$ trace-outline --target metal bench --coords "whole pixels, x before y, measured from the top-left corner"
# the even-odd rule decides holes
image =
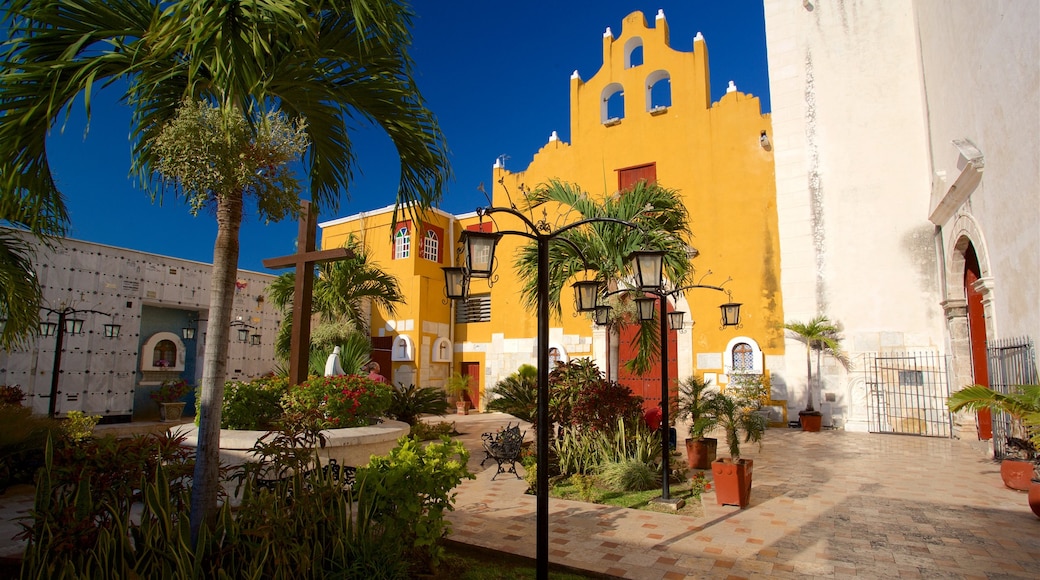
[[[343,466],[339,465],[336,459],[330,459],[329,463],[319,468],[323,473],[324,477],[332,479],[341,482],[344,491],[348,491],[352,490],[355,482],[356,468],[351,466]],[[279,483],[283,482],[291,476],[291,474],[285,474],[281,477],[269,478],[257,478],[255,482],[257,489],[265,489],[269,491],[276,491]],[[313,473],[318,470],[303,471],[304,481]]]
[[[516,471],[515,463],[519,457],[521,451],[525,433],[520,431],[519,423],[514,426],[508,425],[496,433],[486,433],[482,435],[485,457],[481,462],[482,467],[486,460],[491,459],[497,461],[498,469],[492,480],[502,473],[512,473],[519,479],[523,479]]]

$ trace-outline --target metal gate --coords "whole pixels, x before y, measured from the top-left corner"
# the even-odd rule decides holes
[[[1038,383],[1034,346],[1032,340],[1027,337],[1020,337],[987,341],[987,354],[990,389],[1006,394],[1012,392],[1017,385]],[[998,412],[993,415],[993,433],[994,453],[996,458],[1003,458],[1007,453],[1007,436],[1017,436],[1012,430],[1012,419],[1008,414]]]
[[[862,370],[868,391],[868,428],[870,432],[941,437],[950,437],[952,433],[952,418],[946,404],[949,393],[946,358],[942,354],[934,352],[904,353],[864,353],[862,364],[856,366]]]

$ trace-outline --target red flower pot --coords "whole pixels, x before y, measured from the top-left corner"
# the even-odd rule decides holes
[[[736,505],[743,509],[749,504],[753,469],[753,460],[739,460],[735,462],[727,458],[716,460],[711,464],[717,501],[718,505]]]
[[[1028,495],[1028,502],[1031,509],[1036,516],[1040,519],[1040,479],[1032,479],[1030,485]]]
[[[1033,461],[1014,459],[1004,459],[1001,463],[1000,470],[1002,479],[1006,487],[1020,491],[1028,491],[1034,471],[1034,465]]]
[[[804,414],[800,413],[799,416],[801,423],[802,431],[809,432],[817,432],[821,431],[822,425],[822,414],[816,413],[808,413]]]
[[[685,439],[686,446],[688,467],[692,469],[710,469],[712,462],[716,459],[717,447],[717,439],[713,438],[703,438],[699,439]]]

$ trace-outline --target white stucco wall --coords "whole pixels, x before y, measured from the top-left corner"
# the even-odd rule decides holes
[[[933,226],[929,223],[930,177],[924,103],[912,7],[910,1],[862,0],[840,2],[764,0],[775,150],[783,296],[786,320],[804,321],[823,313],[844,325],[845,347],[853,354],[872,351],[941,350],[943,333]],[[827,407],[851,429],[865,428],[863,384],[836,365],[824,365],[824,389],[837,399]],[[789,409],[794,413],[805,404],[804,346],[788,339],[785,369],[778,373],[790,392]]]
[[[949,194],[965,163],[952,141],[968,138],[982,154],[984,166],[977,184],[953,215],[944,214],[937,220],[943,228],[950,298],[963,299],[963,267],[951,256],[961,224],[972,223],[981,239],[974,240],[984,275],[992,278],[993,297],[987,312],[988,335],[992,338],[1028,336],[1040,340],[1040,164],[1040,3],[1030,0],[976,2],[969,0],[918,0],[914,2],[923,64],[936,198]]]

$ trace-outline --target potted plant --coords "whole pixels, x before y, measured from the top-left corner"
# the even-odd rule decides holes
[[[470,377],[459,373],[453,373],[448,379],[445,385],[445,389],[450,398],[454,400],[457,408],[457,414],[467,415],[470,403],[467,398],[469,393],[470,385]]]
[[[705,434],[715,427],[716,419],[712,412],[714,398],[719,392],[711,387],[711,382],[694,376],[679,383],[676,414],[676,420],[690,422],[690,437],[685,440],[688,468],[693,469],[709,469],[717,454],[717,439],[705,437]]]
[[[185,379],[169,379],[163,381],[159,389],[152,392],[150,396],[153,400],[159,404],[160,417],[160,421],[165,422],[178,421],[183,414],[186,402],[180,400],[194,389]]]
[[[1012,432],[1007,438],[1008,456],[1003,459],[1001,465],[1001,475],[1005,485],[1010,488],[1022,491],[1029,490],[1040,460],[1037,442],[1040,437],[1040,428],[1033,426],[1032,417],[1040,413],[1040,383],[1031,385],[1017,385],[1017,392],[1006,394],[1000,393],[982,385],[971,385],[952,394],[948,399],[947,404],[952,413],[965,409],[973,411],[984,409],[1000,411],[1009,415],[1012,419],[1011,424]]]
[[[747,403],[726,393],[719,393],[712,400],[712,413],[718,425],[724,432],[730,457],[717,459],[711,464],[716,492],[717,504],[722,505],[738,505],[741,509],[749,504],[753,470],[753,460],[740,458],[740,439],[743,432],[744,442],[760,442],[765,431],[767,423],[765,418],[757,412],[759,406]]]
[[[813,401],[813,382],[811,353],[816,350],[817,358],[817,382],[820,382],[820,365],[823,354],[828,354],[840,362],[847,371],[850,367],[850,361],[847,354],[841,349],[840,325],[831,322],[826,315],[819,315],[805,323],[794,321],[785,324],[784,328],[793,334],[795,338],[806,345],[807,377],[807,403],[805,409],[799,412],[800,423],[803,431],[817,432],[821,430],[822,424],[822,414],[815,409]]]

